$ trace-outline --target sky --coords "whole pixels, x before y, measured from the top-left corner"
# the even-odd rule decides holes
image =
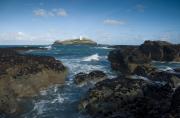
[[[174,43],[180,43],[180,0],[0,0],[0,45],[35,45],[52,44],[56,40],[64,40],[74,38],[81,36],[89,38],[99,43],[104,44],[117,44],[121,45],[128,44],[135,45],[143,43],[144,40],[163,40],[168,41]]]

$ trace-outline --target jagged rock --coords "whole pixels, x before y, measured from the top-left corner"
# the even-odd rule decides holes
[[[66,68],[60,61],[56,60],[53,57],[45,56],[23,55],[19,54],[15,49],[11,49],[5,48],[7,49],[0,49],[0,102],[0,112],[3,112],[8,114],[18,112],[23,109],[19,104],[19,100],[25,97],[31,97],[38,94],[40,90],[44,89],[53,84],[63,84],[65,80],[66,74]]]
[[[143,54],[144,54],[150,58],[152,59],[150,60],[163,61],[180,61],[180,54],[179,56],[180,49],[180,45],[175,45],[168,42],[162,41],[145,41],[144,44],[140,45],[139,50],[141,50]]]
[[[79,86],[82,86],[90,84],[94,84],[105,79],[107,79],[107,75],[103,72],[98,70],[95,70],[87,74],[86,73],[82,73],[82,72],[77,74],[76,76],[75,74],[75,80],[74,78],[75,83]]]
[[[165,71],[161,71],[155,70],[157,71],[152,71],[148,76],[149,79],[153,81],[165,82],[172,86],[174,88],[178,87],[179,85],[180,87],[180,73],[177,73]]]
[[[160,61],[180,61],[180,45],[176,45],[168,43],[169,42],[159,41],[145,41],[144,44],[143,44],[138,47],[132,47],[118,48],[116,49],[111,51],[108,56],[108,60],[112,63],[111,64],[112,69],[119,71],[123,74],[136,74],[136,72],[138,72],[137,74],[142,74],[143,76],[147,74],[144,72],[148,70],[142,66],[149,66],[149,68],[152,68],[152,65],[149,63],[153,60]],[[141,68],[141,73],[140,71]]]
[[[146,81],[142,80],[132,79],[121,77],[120,78],[112,79],[108,79],[100,82],[96,84],[94,88],[90,90],[86,98],[83,99],[80,103],[79,108],[80,110],[84,110],[84,109],[91,115],[96,118],[165,118],[165,117],[169,118],[170,114],[171,104],[171,100],[173,91],[171,87],[168,83],[164,85],[162,84],[150,83]]]

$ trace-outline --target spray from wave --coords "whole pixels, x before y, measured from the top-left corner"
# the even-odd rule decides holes
[[[100,56],[97,54],[93,54],[93,55],[83,58],[83,61],[99,61],[100,60]]]

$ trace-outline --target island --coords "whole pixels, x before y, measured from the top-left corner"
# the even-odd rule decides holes
[[[57,40],[52,44],[55,45],[96,45],[98,44],[90,39],[80,36],[79,38],[74,39],[70,39],[62,41],[61,40]]]

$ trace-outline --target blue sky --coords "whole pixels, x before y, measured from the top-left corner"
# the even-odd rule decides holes
[[[79,37],[80,35],[86,37],[93,39],[99,43],[108,44],[141,44],[145,40],[164,40],[169,41],[173,43],[180,43],[180,0],[0,0],[0,45],[5,44],[50,44],[57,40],[61,40]]]

